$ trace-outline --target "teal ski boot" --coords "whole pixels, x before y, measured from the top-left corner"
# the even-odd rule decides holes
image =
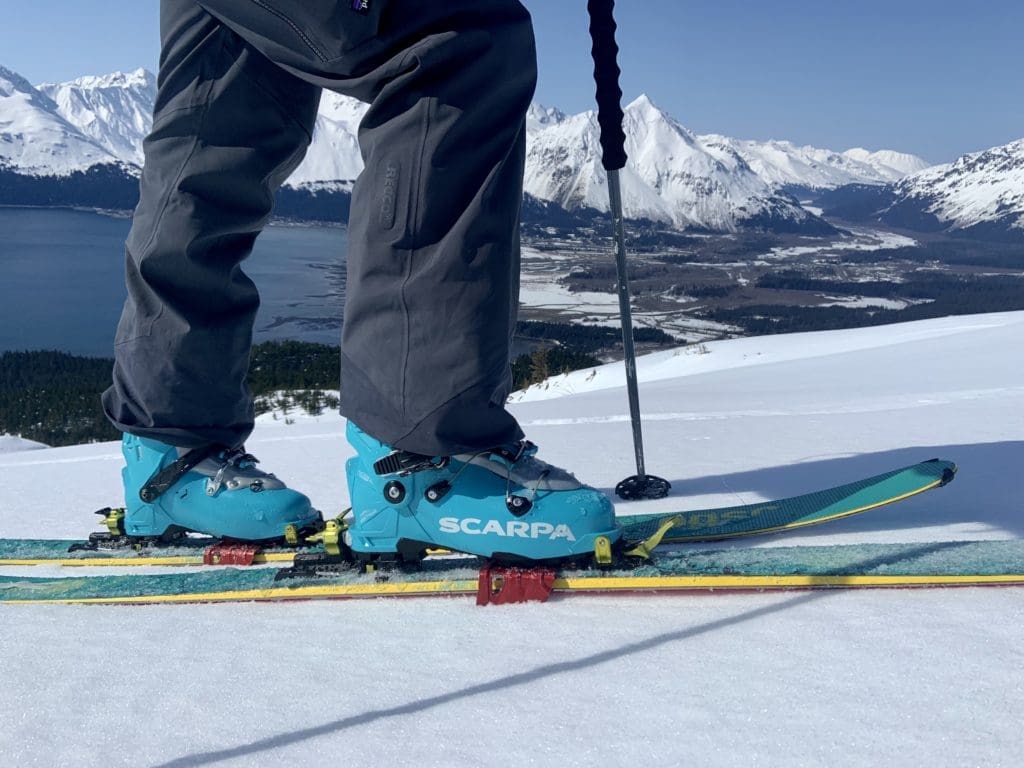
[[[126,465],[122,472],[126,503],[123,528],[128,537],[169,538],[187,531],[238,541],[259,542],[281,539],[290,525],[295,530],[316,529],[323,521],[306,496],[288,488],[273,475],[257,470],[256,459],[243,451],[211,447],[187,451],[150,439],[125,433],[121,443]]]
[[[393,449],[369,436],[349,421],[346,436],[358,453],[345,464],[354,519],[348,531],[352,554],[359,560],[419,561],[429,548],[442,548],[485,557],[505,563],[555,563],[596,558],[599,563],[610,558],[611,547],[622,537],[610,499],[599,491],[583,485],[565,471],[535,458],[536,447],[527,441],[482,452],[448,457],[431,457]]]

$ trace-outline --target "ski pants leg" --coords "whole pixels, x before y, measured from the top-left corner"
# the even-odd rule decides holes
[[[523,436],[504,404],[510,387],[509,353],[518,302],[519,256],[518,230],[525,148],[524,118],[537,78],[530,16],[517,0],[362,0],[161,0],[162,51],[154,127],[146,141],[140,200],[127,243],[127,301],[117,332],[113,386],[102,397],[108,416],[122,430],[185,447],[209,443],[239,446],[253,429],[252,399],[245,380],[258,294],[240,267],[271,212],[274,192],[301,161],[310,140],[322,87],[358,98],[371,104],[358,130],[365,169],[354,186],[349,227],[348,275],[342,343],[341,412],[379,440],[411,451],[439,455],[491,447]]]

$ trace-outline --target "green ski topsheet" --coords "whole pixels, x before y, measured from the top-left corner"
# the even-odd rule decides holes
[[[664,540],[668,542],[709,541],[758,534],[776,532],[819,523],[859,513],[901,500],[953,481],[957,468],[953,462],[934,459],[840,486],[780,500],[729,507],[678,513],[682,521],[671,529]],[[642,539],[651,534],[668,514],[630,516],[621,520],[629,539]]]
[[[642,540],[654,533],[665,519],[678,516],[681,521],[670,530],[663,541],[669,543],[708,541],[775,532],[821,523],[883,506],[948,483],[955,476],[956,466],[953,462],[935,459],[867,478],[848,484],[785,499],[730,507],[679,512],[619,516],[627,540]],[[208,539],[194,538],[186,545],[149,550],[67,551],[72,541],[64,540],[0,539],[0,565],[25,564],[16,561],[47,560],[92,560],[132,558],[143,564],[148,557],[198,556],[212,542]]]

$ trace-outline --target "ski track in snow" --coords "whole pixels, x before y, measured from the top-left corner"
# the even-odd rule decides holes
[[[889,412],[947,404],[963,401],[1004,397],[1024,394],[1024,387],[954,392],[934,393],[911,402],[899,400],[887,400],[876,403],[834,405],[820,408],[727,411],[723,412],[642,412],[642,422],[671,421],[708,421],[768,417],[787,417],[844,414],[863,414]],[[631,416],[627,413],[602,416],[538,419],[521,423],[524,428],[539,426],[559,426],[624,422],[631,421]]]
[[[460,599],[136,607],[0,605],[0,764],[24,766],[246,766],[372,764],[403,766],[860,766],[1019,766],[1024,756],[1019,717],[1024,701],[1024,588],[966,589],[562,598],[543,605],[477,607]],[[1024,529],[1017,478],[1024,459],[1024,312],[945,319],[880,328],[716,342],[704,353],[660,353],[639,360],[647,469],[673,481],[669,499],[617,505],[622,514],[757,501],[805,492],[935,456],[956,460],[961,470],[952,485],[896,505],[799,532],[716,544],[706,548],[1021,539]],[[108,444],[0,453],[0,536],[74,536],[92,529],[91,510],[117,500],[120,490],[118,445]],[[550,383],[548,398],[518,402],[513,409],[546,457],[606,490],[633,471],[630,426],[617,365],[564,381]],[[286,423],[262,418],[248,447],[272,470],[332,514],[345,506],[343,420],[323,415]],[[66,570],[7,568],[2,574],[46,575]]]

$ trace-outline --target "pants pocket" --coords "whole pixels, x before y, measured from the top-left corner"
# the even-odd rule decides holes
[[[293,35],[319,59],[324,62],[331,62],[342,57],[375,38],[379,33],[386,0],[252,0],[253,3],[288,27],[288,35]]]

